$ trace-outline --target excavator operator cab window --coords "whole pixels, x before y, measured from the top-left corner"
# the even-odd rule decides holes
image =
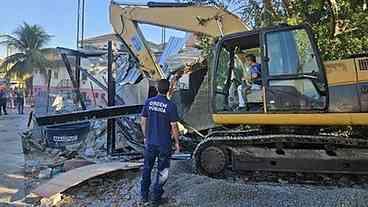
[[[308,111],[323,111],[327,106],[327,86],[324,72],[315,46],[311,37],[305,28],[302,27],[293,29],[289,29],[272,31],[264,33],[265,43],[264,55],[266,75],[264,75],[265,83],[265,90],[267,111],[291,111],[295,112]]]
[[[328,101],[328,90],[324,71],[314,42],[308,29],[303,26],[297,26],[293,27],[288,27],[267,29],[258,31],[241,33],[224,37],[217,45],[213,85],[214,107],[216,113],[263,113],[277,111],[293,112],[316,111],[321,111],[326,110]]]
[[[262,68],[261,63],[259,37],[258,32],[245,37],[235,38],[231,38],[222,42],[221,46],[218,46],[218,58],[215,77],[215,106],[216,110],[220,112],[263,112],[262,73],[261,75]]]

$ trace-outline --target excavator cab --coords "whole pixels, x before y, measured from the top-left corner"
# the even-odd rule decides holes
[[[310,28],[304,24],[297,26],[280,26],[245,32],[237,33],[225,36],[219,41],[216,48],[215,59],[212,74],[213,79],[212,83],[213,111],[215,114],[228,113],[264,113],[283,112],[287,113],[326,112],[328,105],[328,87],[325,72]],[[255,90],[251,83],[245,81],[248,79],[250,67],[244,57],[249,54],[253,54],[260,65],[261,86]],[[245,109],[240,110],[236,105],[243,101],[246,105]],[[236,76],[235,74],[240,74],[240,78]]]

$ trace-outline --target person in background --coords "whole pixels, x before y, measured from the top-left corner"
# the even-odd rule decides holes
[[[146,100],[141,115],[141,125],[144,136],[145,149],[144,152],[144,164],[141,185],[141,201],[143,205],[149,205],[148,199],[151,182],[151,172],[155,163],[156,158],[158,159],[157,172],[153,189],[153,200],[152,202],[153,206],[158,206],[162,201],[163,187],[167,180],[169,171],[171,151],[172,141],[172,136],[175,144],[176,153],[180,152],[179,139],[179,132],[177,122],[179,119],[175,104],[166,97],[169,90],[170,84],[168,80],[163,79],[159,81],[157,89],[159,94],[156,96]]]
[[[9,96],[9,108],[14,109],[16,108],[16,93],[17,87],[16,87],[12,89],[10,89]]]
[[[16,105],[18,114],[24,114],[24,93],[23,89],[19,88],[17,89],[16,90],[15,95],[16,101]]]
[[[0,87],[0,114],[1,116],[3,111],[4,115],[7,115],[7,109],[6,111],[7,105],[7,96],[5,87]]]

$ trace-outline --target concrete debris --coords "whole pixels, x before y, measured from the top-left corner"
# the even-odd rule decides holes
[[[137,206],[139,199],[139,180],[138,173],[130,171],[126,172],[112,173],[107,176],[95,178],[94,179],[84,183],[81,185],[70,189],[63,194],[63,199],[54,206],[58,207],[86,206],[93,207],[105,206],[130,207]]]
[[[93,178],[101,176],[103,177],[110,173],[115,172],[120,172],[120,173],[128,171],[135,171],[143,165],[139,163],[133,163],[109,162],[111,163],[95,164],[86,166],[71,170],[56,177],[52,179],[38,187],[34,190],[32,192],[44,198],[51,199],[51,201],[56,194],[62,193],[73,187],[78,185],[84,182],[91,183],[95,183],[96,188],[99,189],[98,186],[103,184],[97,179],[91,179]]]
[[[39,172],[40,166],[40,161],[38,160],[26,160],[25,163],[24,168],[25,174],[35,174],[38,170]]]
[[[95,152],[93,148],[86,148],[85,152],[84,153],[85,156],[88,157],[94,157],[96,153]]]
[[[26,131],[21,135],[23,152],[25,154],[27,154],[31,152],[36,150],[37,151],[44,151],[46,147],[45,142],[40,139],[34,139],[34,137],[32,135],[32,131]]]
[[[66,172],[76,168],[82,167],[88,165],[93,164],[95,163],[87,160],[81,159],[72,159],[70,160],[66,160],[63,164],[63,171]]]
[[[50,166],[57,165],[61,163],[64,164],[68,160],[76,158],[96,163],[97,162],[105,162],[111,160],[112,158],[107,156],[106,121],[98,120],[90,121],[90,125],[88,133],[80,142],[59,148],[51,148],[47,144],[47,138],[43,132],[39,133],[31,133],[39,131],[34,129],[26,132],[22,135],[23,150],[28,164],[25,168],[30,173],[35,173]],[[117,126],[116,147],[118,149],[122,149],[126,152],[143,152],[143,136],[139,124],[139,116],[132,116],[130,117],[126,117],[119,119]],[[38,162],[40,166],[34,167],[33,165],[34,162]],[[127,161],[130,159],[124,159]]]
[[[166,61],[166,62],[168,69],[169,72],[173,72],[180,69],[184,68],[187,65],[193,65],[193,64],[202,62],[204,59],[202,54],[202,50],[196,48],[190,47],[186,47],[181,50],[178,55],[168,57]]]
[[[46,168],[48,169],[41,170],[39,173],[38,178],[40,179],[44,179],[51,178],[52,168]]]

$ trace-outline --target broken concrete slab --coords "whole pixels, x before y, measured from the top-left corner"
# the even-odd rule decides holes
[[[111,163],[95,164],[86,166],[74,169],[67,172],[59,175],[55,177],[46,183],[40,186],[33,191],[35,194],[45,198],[49,198],[56,194],[61,193],[70,188],[90,179],[94,177],[102,175],[108,173],[121,170],[130,170],[139,168],[144,164],[140,163],[134,163],[128,162],[124,163],[120,162],[109,162]]]
[[[73,169],[79,168],[85,166],[93,164],[95,164],[94,162],[82,159],[73,159],[69,160],[66,160],[64,163],[64,164],[63,168],[65,172],[69,171]]]

